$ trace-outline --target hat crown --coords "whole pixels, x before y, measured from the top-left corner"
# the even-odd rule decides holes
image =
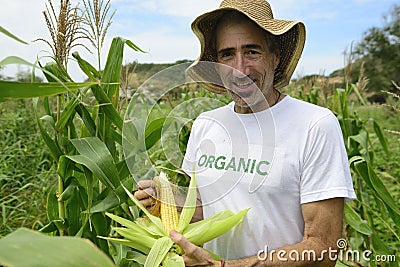
[[[274,19],[272,10],[270,5],[267,1],[263,0],[225,0],[220,3],[220,8],[231,8],[239,11],[247,15],[247,16],[255,18],[256,17],[263,17],[263,18],[268,20],[270,19]]]

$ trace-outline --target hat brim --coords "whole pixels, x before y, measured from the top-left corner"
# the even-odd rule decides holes
[[[189,68],[187,73],[197,80],[201,79],[205,81],[202,85],[212,92],[219,93],[225,93],[226,89],[218,84],[222,84],[219,79],[215,70],[204,70],[204,68],[196,67],[200,61],[206,61],[217,62],[211,39],[218,21],[227,11],[234,10],[242,13],[263,29],[274,35],[278,38],[280,45],[280,61],[275,71],[273,86],[278,89],[288,85],[303,51],[305,42],[305,27],[303,23],[298,21],[293,21],[273,19],[258,16],[257,17],[244,13],[236,9],[227,7],[223,7],[203,14],[196,18],[191,24],[192,30],[199,39],[201,47],[201,52],[198,58]],[[215,81],[215,83],[211,83],[206,81]]]

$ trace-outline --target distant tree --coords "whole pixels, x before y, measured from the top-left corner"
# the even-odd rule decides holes
[[[382,90],[394,89],[392,81],[398,84],[400,81],[400,5],[394,4],[391,9],[384,17],[384,24],[382,28],[373,27],[364,33],[363,38],[355,47],[354,51],[358,62],[360,61],[364,61],[365,74],[369,80],[369,91],[379,92]]]
[[[15,80],[21,82],[31,82],[32,80],[32,72],[28,70],[26,70],[18,69],[18,71],[15,76]],[[40,77],[35,76],[34,79],[35,82],[41,82],[44,80]]]

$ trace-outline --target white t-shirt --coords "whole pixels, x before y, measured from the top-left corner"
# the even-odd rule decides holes
[[[189,140],[185,157],[182,167],[189,175],[195,170],[202,201],[204,217],[209,217],[220,211],[229,210],[236,212],[251,207],[242,223],[227,233],[205,244],[205,248],[227,259],[236,259],[257,255],[257,252],[266,248],[270,250],[299,242],[303,239],[304,223],[300,204],[337,197],[342,197],[348,200],[355,198],[349,167],[341,130],[337,120],[333,113],[327,109],[286,96],[281,102],[266,110],[251,114],[239,114],[234,111],[234,103],[202,114],[194,122]]]

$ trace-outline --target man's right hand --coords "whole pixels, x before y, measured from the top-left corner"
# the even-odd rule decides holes
[[[155,205],[156,201],[155,196],[156,198],[156,193],[155,184],[153,180],[142,180],[137,183],[137,190],[134,194],[135,198],[137,198],[145,208],[151,212]]]

